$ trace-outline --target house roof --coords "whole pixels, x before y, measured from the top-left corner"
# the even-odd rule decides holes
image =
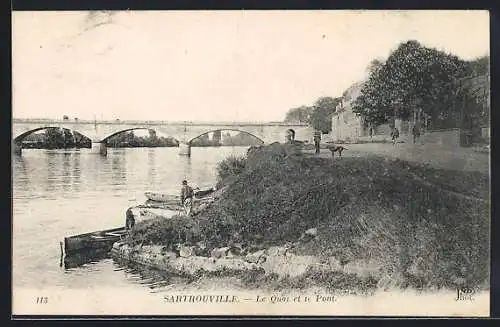
[[[363,81],[358,81],[354,83],[345,90],[342,95],[342,104],[337,106],[336,111],[334,112],[338,113],[346,110],[345,108],[350,106],[349,104],[353,101],[358,97],[361,90],[366,81],[367,80],[361,80]]]

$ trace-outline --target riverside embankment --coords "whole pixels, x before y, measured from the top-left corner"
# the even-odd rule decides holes
[[[454,288],[458,286],[483,287],[489,283],[489,176],[478,172],[460,172],[437,169],[381,157],[348,157],[338,160],[306,156],[298,147],[274,144],[249,154],[247,158],[230,158],[221,162],[217,170],[220,190],[216,199],[192,218],[178,216],[157,218],[138,223],[125,243],[116,243],[112,252],[115,257],[195,279],[201,276],[229,276],[246,288],[300,289],[316,285],[337,291],[364,292],[387,288],[416,289]]]

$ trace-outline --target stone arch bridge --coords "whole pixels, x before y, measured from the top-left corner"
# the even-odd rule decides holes
[[[22,141],[28,135],[37,131],[49,128],[62,128],[77,132],[92,140],[92,153],[107,154],[105,142],[108,138],[122,132],[141,129],[151,129],[164,134],[179,141],[179,155],[190,155],[191,151],[190,141],[202,135],[211,132],[224,130],[241,131],[255,136],[265,144],[284,141],[290,129],[294,131],[295,139],[305,141],[313,138],[313,129],[305,124],[294,124],[279,122],[260,123],[256,122],[178,122],[156,121],[124,121],[116,120],[108,121],[86,120],[22,119],[16,118],[12,120],[12,145],[14,153],[21,155],[22,149]]]

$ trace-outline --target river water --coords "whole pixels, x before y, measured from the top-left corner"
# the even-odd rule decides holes
[[[50,287],[75,288],[119,287],[134,284],[144,285],[144,292],[148,292],[152,283],[160,283],[157,279],[153,280],[148,276],[118,264],[110,258],[71,269],[60,267],[60,242],[66,236],[104,229],[123,226],[125,219],[125,210],[130,206],[145,202],[144,191],[158,191],[177,194],[182,180],[186,179],[196,186],[210,186],[216,183],[216,163],[231,155],[243,155],[248,147],[205,147],[192,149],[191,157],[178,155],[178,148],[144,148],[108,149],[107,157],[91,154],[88,149],[62,150],[48,150],[24,149],[21,157],[13,156],[13,163],[13,287],[44,289]]]

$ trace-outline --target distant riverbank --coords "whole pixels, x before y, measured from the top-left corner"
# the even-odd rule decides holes
[[[83,135],[66,129],[53,128],[49,128],[41,133],[33,133],[26,136],[22,142],[22,147],[32,149],[61,149],[84,148],[91,148],[91,140]],[[149,148],[162,147],[179,147],[179,141],[171,137],[157,136],[155,130],[149,130],[149,136],[139,136],[134,134],[134,131],[128,131],[116,134],[106,139],[104,143],[109,148],[132,148],[145,147]],[[222,135],[219,130],[218,137],[210,139],[208,133],[200,136],[190,141],[191,147],[236,146],[244,146],[261,145],[262,141],[253,136],[243,132],[233,135],[229,133]]]

